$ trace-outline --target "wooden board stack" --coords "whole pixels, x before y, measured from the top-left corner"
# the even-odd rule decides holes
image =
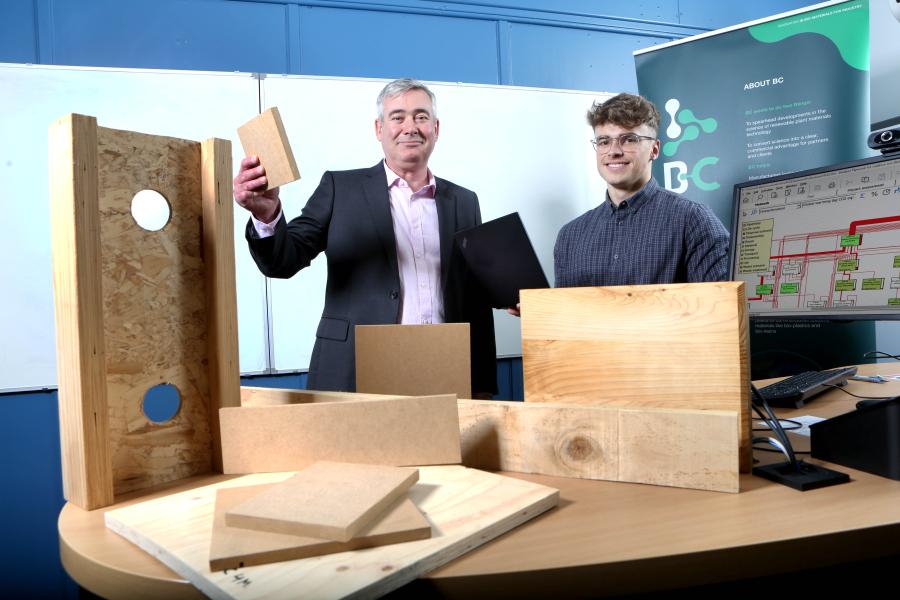
[[[336,597],[375,597],[386,593],[535,517],[559,503],[558,490],[529,482],[457,466],[426,466],[419,469],[419,481],[409,489],[409,498],[431,523],[432,538],[297,560],[286,563],[246,566],[225,572],[211,571],[209,562],[216,492],[220,489],[280,482],[291,474],[263,474],[251,475],[109,511],[105,515],[107,526],[152,554],[212,598],[233,598],[247,600],[258,598]]]
[[[408,468],[319,461],[277,486],[230,509],[226,514],[226,525],[269,532],[323,538],[347,543],[404,494],[418,480],[418,470]]]
[[[739,416],[740,468],[746,472],[751,466],[749,395],[748,328],[743,282],[621,286],[528,290],[521,291],[522,335],[525,401],[640,408],[733,411]]]
[[[214,521],[210,549],[210,568],[214,570],[288,560],[426,538],[430,536],[430,526],[408,497],[407,491],[418,479],[418,470],[409,468],[320,461],[278,484],[217,489]]]
[[[221,488],[216,491],[215,510],[210,546],[209,567],[211,571],[218,571],[304,558],[430,538],[432,526],[408,497],[402,499],[387,509],[383,515],[364,528],[353,538],[346,543],[312,537],[256,531],[226,525],[226,511],[271,489],[275,484],[264,484],[235,488]]]

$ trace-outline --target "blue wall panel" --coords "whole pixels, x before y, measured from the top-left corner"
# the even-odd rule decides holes
[[[287,8],[284,4],[181,0],[96,0],[89,2],[74,0],[52,0],[52,57],[43,59],[53,64],[99,66],[288,73]]]
[[[545,0],[507,0],[503,2],[474,2],[465,0],[461,2],[457,0],[454,4],[465,4],[498,7],[513,7],[519,9],[528,9],[541,12],[563,12],[575,15],[587,15],[595,17],[610,17],[673,23],[678,22],[678,0],[556,0],[552,2]]]
[[[632,51],[671,40],[663,38],[520,24],[511,24],[509,33],[510,75],[508,83],[515,85],[617,92],[626,91],[637,93],[637,88]]]
[[[490,21],[358,10],[346,10],[303,6],[300,12],[301,73],[316,75],[381,77],[392,78],[407,76],[423,79],[480,83],[499,83],[496,24]]]
[[[8,62],[31,63],[37,62],[37,41],[34,0],[4,0],[2,10],[0,14],[0,62]]]

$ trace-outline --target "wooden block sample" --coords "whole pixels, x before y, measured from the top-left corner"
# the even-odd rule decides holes
[[[409,498],[404,497],[386,510],[383,516],[361,530],[357,536],[347,542],[338,542],[325,539],[256,531],[228,526],[225,521],[226,511],[272,488],[275,483],[235,488],[220,488],[216,490],[214,520],[211,535],[209,565],[210,571],[218,571],[304,558],[429,538],[431,534],[431,525]]]
[[[226,513],[226,525],[268,532],[323,538],[346,543],[358,534],[365,526],[369,525],[406,492],[418,479],[418,470],[404,467],[319,461],[269,490],[234,507]]]
[[[455,394],[460,398],[472,397],[469,323],[445,323],[422,325],[356,325],[355,351],[356,361],[356,390],[361,393],[415,395]]]
[[[381,399],[362,394],[362,399],[345,400],[355,394],[329,394],[313,393],[304,396],[314,401],[295,404],[248,406],[221,409],[220,416],[223,456],[223,471],[230,474],[287,471],[300,470],[319,460],[400,466],[459,463],[459,424],[455,396],[391,397]],[[304,394],[295,394],[295,398],[302,399]],[[260,391],[256,397],[265,397]]]
[[[428,518],[433,528],[433,537],[423,540],[308,558],[284,563],[250,566],[224,572],[209,570],[209,553],[216,488],[278,482],[287,474],[265,474],[251,475],[109,511],[104,515],[107,527],[149,552],[210,597],[239,599],[321,597],[375,597],[385,594],[554,507],[560,498],[558,490],[530,482],[457,466],[433,466],[420,468],[420,481],[409,490],[409,497]]]
[[[734,411],[712,411],[679,409],[638,409],[582,405],[469,400],[459,400],[461,448],[463,465],[470,467],[568,477],[650,484],[729,492],[739,492],[739,462],[738,413]]]
[[[706,283],[523,290],[521,300],[525,402],[551,402],[569,404],[600,404],[620,407],[723,410],[740,413],[741,471],[750,470],[751,458],[749,400],[748,327],[742,282]]]
[[[197,142],[98,127],[94,117],[68,115],[50,127],[50,160],[54,285],[64,497],[85,509],[111,505],[114,495],[210,471],[220,461],[216,421],[219,407],[239,405],[239,387],[233,242],[230,143],[220,139]],[[132,200],[142,189],[161,193],[171,214],[156,232],[140,227],[131,213]],[[150,421],[141,408],[145,392],[162,382],[175,386],[181,404],[173,418],[161,423]]]
[[[246,156],[257,156],[265,169],[268,184],[266,189],[271,189],[300,179],[300,174],[284,128],[278,107],[272,107],[238,128],[238,134]]]

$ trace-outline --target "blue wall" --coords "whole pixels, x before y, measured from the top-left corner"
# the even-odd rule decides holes
[[[713,0],[455,0],[306,1],[292,0],[4,0],[0,6],[0,62],[308,74],[313,75],[379,77],[413,76],[421,79],[609,91],[637,91],[631,51],[811,4],[809,0],[758,0],[736,3]],[[0,395],[0,411],[6,424],[0,443],[0,455],[6,458],[7,483],[0,498],[0,514],[10,517],[0,562],[12,568],[5,589],[10,597],[74,597],[77,589],[62,570],[58,557],[56,518],[62,505],[56,392]],[[522,399],[521,360],[502,360],[497,371],[502,398]],[[304,375],[281,378],[255,378],[247,384],[303,387]]]

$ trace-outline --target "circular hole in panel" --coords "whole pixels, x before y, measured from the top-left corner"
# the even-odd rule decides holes
[[[176,416],[181,406],[181,400],[179,391],[173,384],[163,383],[152,387],[144,394],[142,405],[142,413],[152,422],[158,424],[166,423]]]
[[[148,189],[137,192],[131,201],[131,214],[137,224],[142,228],[149,231],[157,231],[162,229],[169,221],[171,214],[171,208],[165,197],[158,192]]]

